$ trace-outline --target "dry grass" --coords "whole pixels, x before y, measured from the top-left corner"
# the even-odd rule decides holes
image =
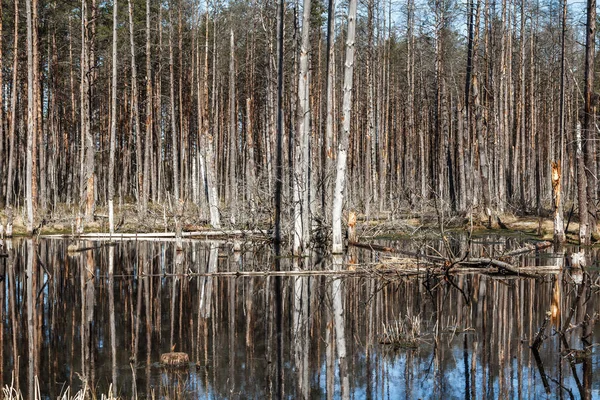
[[[383,332],[380,337],[380,343],[392,345],[395,348],[404,348],[406,349],[417,348],[421,342],[421,320],[420,316],[411,316],[407,315],[405,318],[401,318],[390,324],[383,324]]]
[[[62,391],[57,400],[80,400],[91,399],[112,400],[120,400],[120,398],[114,395],[112,385],[110,386],[107,394],[101,394],[99,397],[89,393],[89,388],[86,382],[84,380],[84,385],[80,390],[73,394],[71,394],[71,388],[69,387]],[[14,387],[14,378],[10,385],[5,385],[2,389],[2,396],[1,400],[24,400],[22,393]],[[34,400],[40,400],[44,398],[41,394],[37,377],[35,377]]]

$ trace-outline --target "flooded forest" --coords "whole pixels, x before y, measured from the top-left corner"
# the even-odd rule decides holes
[[[526,398],[592,399],[600,396],[599,362],[600,238],[598,87],[595,72],[597,0],[231,0],[0,0],[0,386],[2,399],[243,399]]]

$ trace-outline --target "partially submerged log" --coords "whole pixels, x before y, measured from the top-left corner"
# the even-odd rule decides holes
[[[189,363],[189,357],[187,353],[181,352],[170,352],[161,354],[160,360],[160,364],[164,366],[171,367],[186,367]]]
[[[525,254],[529,252],[542,250],[553,245],[550,241],[539,242],[532,245],[528,245],[501,255],[497,258],[467,258],[456,260],[450,260],[439,256],[407,251],[393,247],[383,246],[371,243],[367,244],[354,241],[349,241],[348,245],[377,251],[400,254],[410,256],[414,258],[416,263],[423,259],[436,264],[446,269],[446,271],[453,270],[458,267],[482,267],[486,268],[491,267],[496,268],[500,271],[506,273],[525,277],[536,278],[540,275],[530,272],[526,272],[506,261],[507,259]]]
[[[78,239],[93,240],[110,240],[114,241],[131,240],[173,239],[177,238],[177,232],[156,232],[152,233],[116,233],[111,235],[110,233],[88,233],[77,235]],[[181,238],[206,239],[212,239],[236,237],[248,237],[252,236],[267,237],[269,232],[262,230],[202,230],[204,231],[185,232],[181,232]],[[71,234],[53,234],[51,235],[41,235],[41,237],[50,239],[55,238],[72,238]]]

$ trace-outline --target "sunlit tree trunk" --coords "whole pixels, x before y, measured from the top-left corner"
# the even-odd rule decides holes
[[[209,114],[208,110],[209,100],[209,91],[208,87],[209,73],[208,49],[209,47],[209,23],[208,0],[206,1],[206,25],[205,48],[204,68],[203,91],[204,100],[203,109],[202,127],[205,144],[204,148],[206,164],[206,182],[208,198],[210,218],[210,222],[213,228],[220,228],[220,217],[218,205],[218,194],[216,184],[216,163],[214,153],[214,140],[212,132],[214,131],[209,128]]]
[[[336,4],[335,0],[328,0],[327,41],[327,65],[326,112],[326,126],[325,143],[323,147],[325,154],[325,158],[322,181],[325,188],[322,192],[322,214],[327,218],[331,214],[332,194],[333,196],[332,173],[334,164],[335,154],[333,147],[334,143],[334,110],[335,94],[334,90],[335,80],[335,48],[334,44],[335,26],[335,8]]]
[[[310,93],[309,61],[310,41],[311,0],[303,0],[302,34],[298,74],[297,131],[295,137],[295,148],[294,152],[295,162],[294,166],[295,170],[293,183],[294,203],[294,231],[293,254],[298,255],[303,254],[307,247],[309,240],[309,170],[310,128],[310,103],[309,99]]]
[[[564,159],[565,111],[565,44],[567,24],[567,4],[566,0],[562,0],[561,41],[561,64],[559,118],[559,149],[554,155],[555,161],[552,165],[552,180],[553,192],[554,214],[554,241],[557,243],[563,243],[567,240],[564,229],[563,192],[562,184],[563,180]]]
[[[352,102],[353,78],[354,62],[357,0],[349,0],[347,37],[346,46],[346,57],[344,77],[343,121],[343,126],[338,146],[337,172],[334,193],[332,218],[333,232],[333,242],[332,249],[333,253],[343,253],[342,223],[342,211],[346,178],[347,157],[350,129]]]

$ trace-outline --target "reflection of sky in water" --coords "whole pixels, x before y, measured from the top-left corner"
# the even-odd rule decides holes
[[[379,278],[343,278],[344,293],[332,293],[331,277],[298,278],[310,283],[310,298],[294,303],[296,278],[282,278],[284,309],[282,332],[284,389],[288,398],[300,398],[299,378],[302,366],[296,364],[296,351],[308,352],[310,398],[324,398],[327,391],[327,358],[326,327],[330,325],[331,296],[343,295],[346,346],[348,351],[351,398],[464,399],[467,383],[475,398],[543,398],[547,396],[529,344],[541,324],[554,296],[552,279],[537,281],[466,275],[456,279],[472,303],[467,307],[461,293],[442,279],[434,281],[433,299],[424,288],[424,279],[406,278],[387,282]],[[266,352],[274,347],[274,336],[272,280],[264,278],[175,278],[163,275],[174,270],[173,244],[124,242],[116,246],[115,276],[114,289],[118,390],[125,397],[133,392],[131,358],[136,326],[139,321],[136,385],[140,399],[153,392],[165,398],[178,391],[189,398],[267,398],[275,372],[275,355]],[[38,372],[43,391],[56,398],[64,381],[78,388],[82,364],[82,296],[92,296],[93,308],[91,327],[94,387],[105,391],[112,377],[108,302],[107,251],[94,251],[94,257],[65,257],[65,241],[42,242],[45,251],[37,253],[53,274],[52,279],[41,270],[37,286],[40,356]],[[7,260],[7,280],[0,282],[2,307],[3,385],[10,381],[13,359],[11,312],[15,312],[21,388],[27,390],[27,330],[25,270],[27,248],[17,241],[12,259]],[[243,255],[239,260],[221,242],[210,256],[210,246],[186,243],[183,255],[183,271],[233,270],[241,265],[248,270],[263,269],[271,264],[270,252]],[[539,353],[551,388],[550,399],[560,395],[556,379],[580,397],[569,365],[560,353],[560,342],[550,323]],[[395,350],[378,342],[384,326],[406,315],[420,315],[426,342],[414,350]],[[178,372],[165,371],[157,363],[161,353],[171,349],[172,340],[177,350],[189,353],[192,364]],[[522,238],[480,239],[472,251],[488,253],[522,246]],[[564,317],[577,291],[565,278],[560,305]],[[80,267],[92,267],[94,290],[81,289]],[[522,258],[522,265],[550,265],[557,256],[545,255]],[[308,316],[309,329],[293,326],[296,311]],[[341,397],[339,362],[335,360],[335,398]],[[573,330],[569,343],[581,349],[581,329]],[[14,273],[16,290],[14,310],[7,281],[11,279]],[[591,360],[593,371],[600,365],[600,351],[594,346]],[[394,243],[414,252],[425,247],[414,242]],[[434,358],[433,335],[436,319],[439,325],[438,348]],[[593,397],[600,396],[600,379],[592,376]],[[368,252],[358,254],[364,262],[371,262],[378,257]],[[142,267],[157,274],[150,278],[139,275]],[[594,293],[589,303],[594,311],[600,294]],[[452,240],[453,252],[461,252],[460,240]],[[577,375],[582,379],[584,364],[576,364]],[[600,330],[594,329],[593,343],[600,342]],[[499,354],[503,348],[506,361],[501,366]],[[206,333],[198,326],[202,320],[207,324]],[[148,314],[152,333],[147,335]],[[160,332],[153,324],[160,319]],[[369,338],[369,323],[375,329]],[[297,304],[308,309],[295,310]],[[516,318],[521,318],[519,329]]]

